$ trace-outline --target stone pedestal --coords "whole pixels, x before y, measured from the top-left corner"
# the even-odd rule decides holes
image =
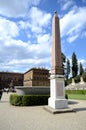
[[[65,92],[64,88],[65,90],[64,85],[64,76],[62,75],[51,75],[50,80],[50,98],[48,100],[48,106],[49,106],[55,109],[63,109],[68,107],[68,102],[65,98]]]
[[[84,84],[84,81],[82,76],[80,79],[80,84]]]
[[[70,84],[75,85],[75,81],[73,77],[72,79],[72,83]]]

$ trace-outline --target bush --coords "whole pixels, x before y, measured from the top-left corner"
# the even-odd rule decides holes
[[[72,78],[65,80],[65,86],[70,85],[68,84],[72,83]]]
[[[86,73],[85,71],[82,75],[84,82],[86,82]]]
[[[86,90],[66,90],[66,94],[86,94]]]
[[[15,94],[11,94],[10,97],[10,103],[11,105],[20,106],[27,106],[40,105],[47,105],[48,103],[48,101],[49,95],[21,95],[23,96]]]
[[[65,98],[68,99],[68,94],[65,94]]]
[[[11,94],[10,97],[10,104],[13,105],[17,106],[21,106],[22,102],[22,97],[24,96],[19,96],[16,94]]]

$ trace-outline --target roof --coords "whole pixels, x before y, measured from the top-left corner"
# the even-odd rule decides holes
[[[23,75],[23,73],[15,72],[6,72],[2,71],[1,73],[0,71],[0,74],[19,74]]]
[[[43,70],[50,71],[48,69],[44,68],[32,68],[30,69],[23,74],[25,74],[33,70]]]

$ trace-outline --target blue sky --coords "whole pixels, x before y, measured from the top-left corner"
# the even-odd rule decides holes
[[[33,67],[44,67],[50,69],[51,67],[51,52],[52,24],[52,18],[55,10],[56,10],[60,19],[60,25],[61,43],[62,51],[66,56],[68,58],[71,60],[72,53],[75,52],[77,56],[78,62],[82,62],[83,66],[86,67],[86,37],[86,0],[0,0],[0,71],[8,71],[21,72],[25,72],[29,69]]]

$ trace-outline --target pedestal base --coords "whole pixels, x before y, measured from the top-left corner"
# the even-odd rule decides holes
[[[48,101],[48,105],[53,108],[56,109],[63,109],[68,107],[68,101],[65,99],[55,99],[49,98]]]
[[[65,93],[64,80],[64,76],[62,75],[51,75],[50,78],[50,98],[48,100],[48,106],[49,106],[55,109],[63,109],[68,107],[68,102],[65,98]]]

